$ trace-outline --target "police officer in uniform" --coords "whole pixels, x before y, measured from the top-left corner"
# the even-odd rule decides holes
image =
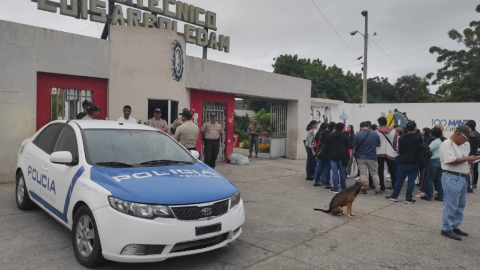
[[[156,108],[154,111],[154,117],[148,120],[147,125],[163,131],[166,132],[168,132],[168,126],[167,122],[163,119],[161,117],[162,113],[160,108]]]
[[[99,114],[102,109],[97,106],[98,105],[92,104],[88,107],[87,113],[88,113],[84,118],[83,116],[82,120],[98,120],[99,118]]]
[[[87,111],[90,105],[92,104],[90,100],[86,100],[82,102],[82,106],[84,111],[80,113],[76,116],[76,119],[81,120],[79,119],[83,119],[88,114]]]
[[[174,122],[170,128],[170,132],[173,136],[175,134],[176,130],[179,126],[183,124],[183,120],[182,122],[181,118],[177,118]],[[186,108],[185,107],[182,111],[182,112],[185,111],[190,111]]]
[[[200,131],[197,125],[195,125],[191,119],[193,117],[191,113],[188,109],[184,109],[180,115],[182,120],[183,124],[177,128],[173,139],[177,140],[181,144],[188,150],[196,150],[196,142],[199,136]]]
[[[220,137],[223,132],[222,125],[217,122],[217,116],[213,112],[210,116],[210,121],[205,123],[202,127],[201,132],[204,139],[204,162],[209,166],[214,169],[216,164],[216,160],[220,149]]]
[[[249,126],[247,131],[249,134],[249,143],[250,147],[249,151],[250,155],[249,154],[250,159],[252,156],[253,148],[255,145],[255,158],[259,157],[258,156],[259,148],[259,135],[261,134],[261,130],[259,125],[258,124],[257,120],[253,119],[253,124]]]

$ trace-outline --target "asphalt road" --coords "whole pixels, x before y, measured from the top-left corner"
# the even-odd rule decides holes
[[[336,217],[312,211],[314,207],[326,208],[333,195],[322,188],[312,187],[312,183],[304,180],[304,161],[260,159],[253,159],[250,166],[242,167],[226,164],[217,167],[218,171],[233,181],[239,188],[245,203],[247,220],[240,238],[229,246],[212,252],[148,264],[130,264],[108,263],[96,269],[203,269],[207,270],[228,269],[433,269],[480,269],[480,215],[478,194],[469,194],[463,229],[471,234],[462,241],[454,241],[440,236],[442,203],[436,201],[432,202],[419,201],[414,205],[404,205],[402,194],[398,203],[385,201],[383,197],[376,197],[371,190],[368,196],[358,196],[353,208],[357,216],[350,220],[346,216]],[[17,209],[14,198],[14,184],[0,184],[0,269],[84,269],[77,262],[73,253],[69,231],[40,209],[24,212]]]

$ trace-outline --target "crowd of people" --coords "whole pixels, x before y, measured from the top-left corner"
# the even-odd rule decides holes
[[[404,183],[407,182],[406,196],[405,204],[412,204],[416,202],[413,198],[413,194],[416,184],[419,188],[417,197],[427,201],[437,200],[443,202],[443,218],[442,235],[457,240],[461,240],[461,236],[469,236],[459,229],[463,216],[463,212],[466,202],[466,193],[473,193],[478,184],[478,170],[480,133],[476,132],[476,122],[472,120],[463,125],[459,125],[452,136],[448,139],[443,136],[444,127],[439,125],[432,128],[423,128],[421,132],[414,121],[407,122],[405,127],[397,126],[389,127],[386,117],[379,117],[377,126],[369,121],[360,122],[360,132],[355,133],[353,126],[349,125],[346,129],[344,123],[322,123],[319,127],[317,122],[313,120],[308,124],[305,145],[308,157],[306,167],[307,180],[313,182],[313,186],[323,186],[331,192],[336,193],[346,188],[346,180],[356,173],[355,180],[368,181],[371,189],[375,189],[375,195],[381,195],[387,188],[392,190],[391,194],[384,199],[397,202]],[[386,187],[385,164],[388,170],[390,177],[391,186]],[[367,196],[367,190],[361,193]],[[354,165],[358,168],[355,172]]]

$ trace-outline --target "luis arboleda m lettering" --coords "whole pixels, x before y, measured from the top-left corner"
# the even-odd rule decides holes
[[[228,53],[230,48],[230,36],[218,35],[214,32],[208,33],[208,30],[217,31],[217,17],[216,13],[176,0],[136,0],[134,4],[132,0],[110,0],[120,5],[114,5],[112,14],[107,15],[107,4],[108,0],[61,0],[58,2],[50,0],[31,0],[37,3],[37,9],[54,13],[61,9],[59,14],[85,20],[89,19],[94,22],[107,23],[110,16],[110,25],[116,25],[165,29],[170,29],[177,32],[177,20],[185,22],[184,29],[184,37],[186,42]],[[127,9],[125,14],[121,5],[132,7]]]

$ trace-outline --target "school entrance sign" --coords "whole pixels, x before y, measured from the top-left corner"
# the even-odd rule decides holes
[[[178,21],[185,22],[183,35],[186,42],[228,53],[230,48],[230,37],[223,35],[217,35],[216,32],[208,32],[208,30],[217,31],[216,18],[216,13],[180,1],[172,0],[136,0],[134,4],[132,0],[61,0],[57,2],[50,0],[31,0],[36,3],[39,10],[55,13],[59,10],[62,15],[85,20],[90,19],[90,21],[114,25],[137,27],[142,27],[164,29],[170,29],[177,32]],[[127,7],[125,13],[122,5]],[[107,2],[109,2],[109,7],[107,10]]]

